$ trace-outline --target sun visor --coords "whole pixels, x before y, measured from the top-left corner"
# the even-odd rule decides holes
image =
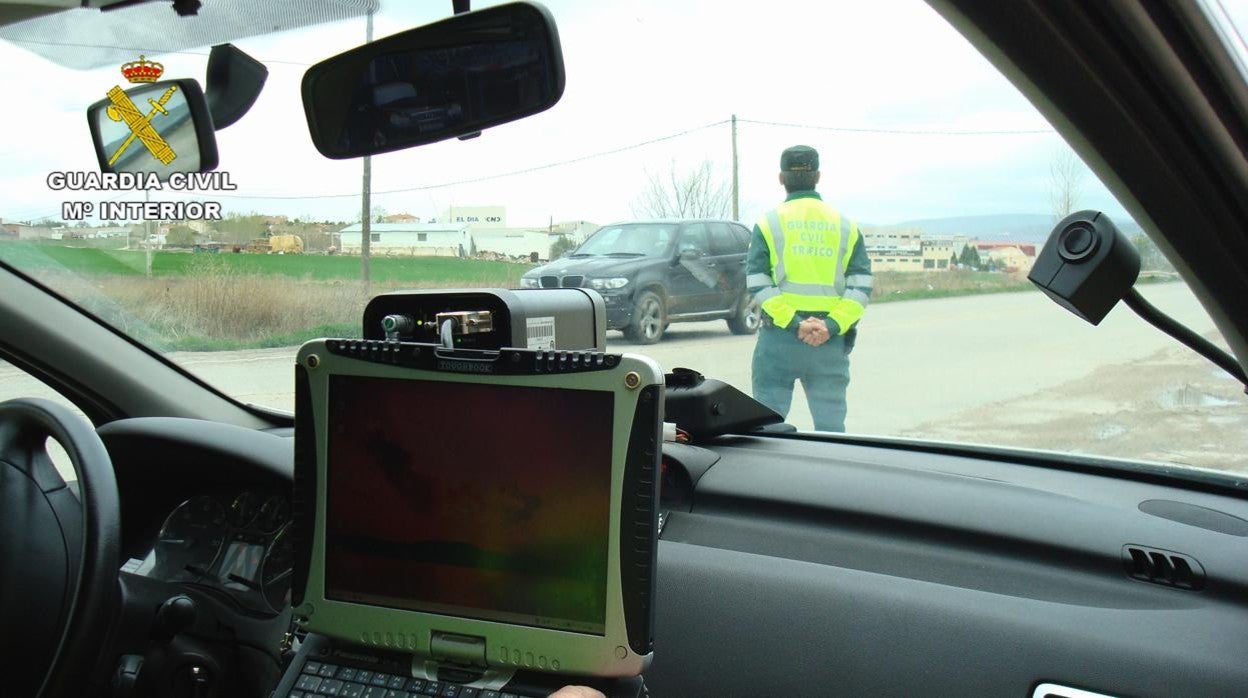
[[[113,10],[73,9],[42,16],[0,27],[0,38],[56,63],[74,69],[89,69],[132,61],[137,53],[155,55],[235,41],[254,36],[363,16],[380,8],[378,0],[214,0],[203,4],[196,16],[180,17],[167,2],[140,3]]]

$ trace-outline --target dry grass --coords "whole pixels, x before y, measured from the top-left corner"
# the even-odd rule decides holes
[[[980,294],[1001,292],[1029,290],[1035,288],[1027,279],[1025,273],[1014,274],[979,272],[958,270],[952,271],[896,272],[875,272],[872,302]]]
[[[301,278],[249,270],[211,255],[195,255],[182,275],[150,278],[131,275],[82,275],[67,269],[43,269],[36,272],[43,282],[138,340],[161,350],[216,350],[297,345],[318,336],[359,336],[361,315],[370,295],[405,288],[497,286],[487,279],[459,280],[434,279],[411,283],[392,281],[373,284],[368,294],[359,280]],[[1031,289],[1024,276],[961,271],[916,273],[882,272],[876,275],[873,302]]]
[[[69,274],[43,274],[43,281],[126,332],[160,349],[200,350],[292,345],[319,336],[358,336],[363,309],[371,295],[404,288],[419,288],[446,284],[398,283],[373,284],[369,294],[359,281],[297,279],[283,276],[247,273],[205,255],[185,276],[158,278],[107,276],[87,280]],[[483,284],[464,283],[460,286],[479,286]]]

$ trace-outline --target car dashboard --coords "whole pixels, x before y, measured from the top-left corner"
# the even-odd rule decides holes
[[[148,553],[141,559],[132,557],[122,568],[123,572],[169,583],[193,586],[227,599],[247,614],[277,616],[289,605],[294,553],[289,529],[291,505],[287,492],[242,490],[235,492],[198,494],[182,502],[166,516]]]
[[[139,418],[111,422],[98,429],[113,462],[122,512],[119,618],[105,654],[122,663],[143,658],[140,676],[145,686],[137,695],[266,696],[281,675],[291,616],[290,597],[294,553],[290,529],[293,448],[289,437],[207,421],[172,418]],[[209,680],[207,686],[190,687],[187,673],[192,667]]]
[[[1049,682],[1114,695],[1229,695],[1248,685],[1246,580],[1248,505],[1241,491],[1186,487],[1174,479],[1068,467],[1037,453],[1024,463],[1018,456],[794,435],[724,437],[703,446],[664,443],[654,662],[645,677],[654,695],[1026,695]],[[290,429],[264,432],[193,420],[150,418],[118,421],[99,430],[115,462],[123,508],[123,542],[132,586],[157,585],[147,599],[185,591],[215,607],[214,621],[231,627],[220,639],[264,648],[270,658],[258,663],[247,686],[269,689],[280,672],[279,646],[289,626],[289,506],[293,453]],[[229,695],[264,695],[240,689]],[[1180,574],[1185,560],[1193,576]]]

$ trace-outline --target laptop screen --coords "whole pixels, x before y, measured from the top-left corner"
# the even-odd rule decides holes
[[[329,384],[325,590],[327,599],[600,635],[605,633],[614,395],[610,392],[333,375]]]

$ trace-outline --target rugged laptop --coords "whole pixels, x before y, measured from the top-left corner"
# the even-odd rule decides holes
[[[658,464],[663,400],[663,374],[649,358],[587,351],[456,350],[409,342],[328,339],[309,342],[298,353],[296,373],[296,472],[295,527],[298,532],[294,614],[308,634],[277,692],[278,696],[461,696],[465,698],[541,695],[568,683],[592,684],[612,695],[636,695],[642,690],[639,676],[651,659]]]

